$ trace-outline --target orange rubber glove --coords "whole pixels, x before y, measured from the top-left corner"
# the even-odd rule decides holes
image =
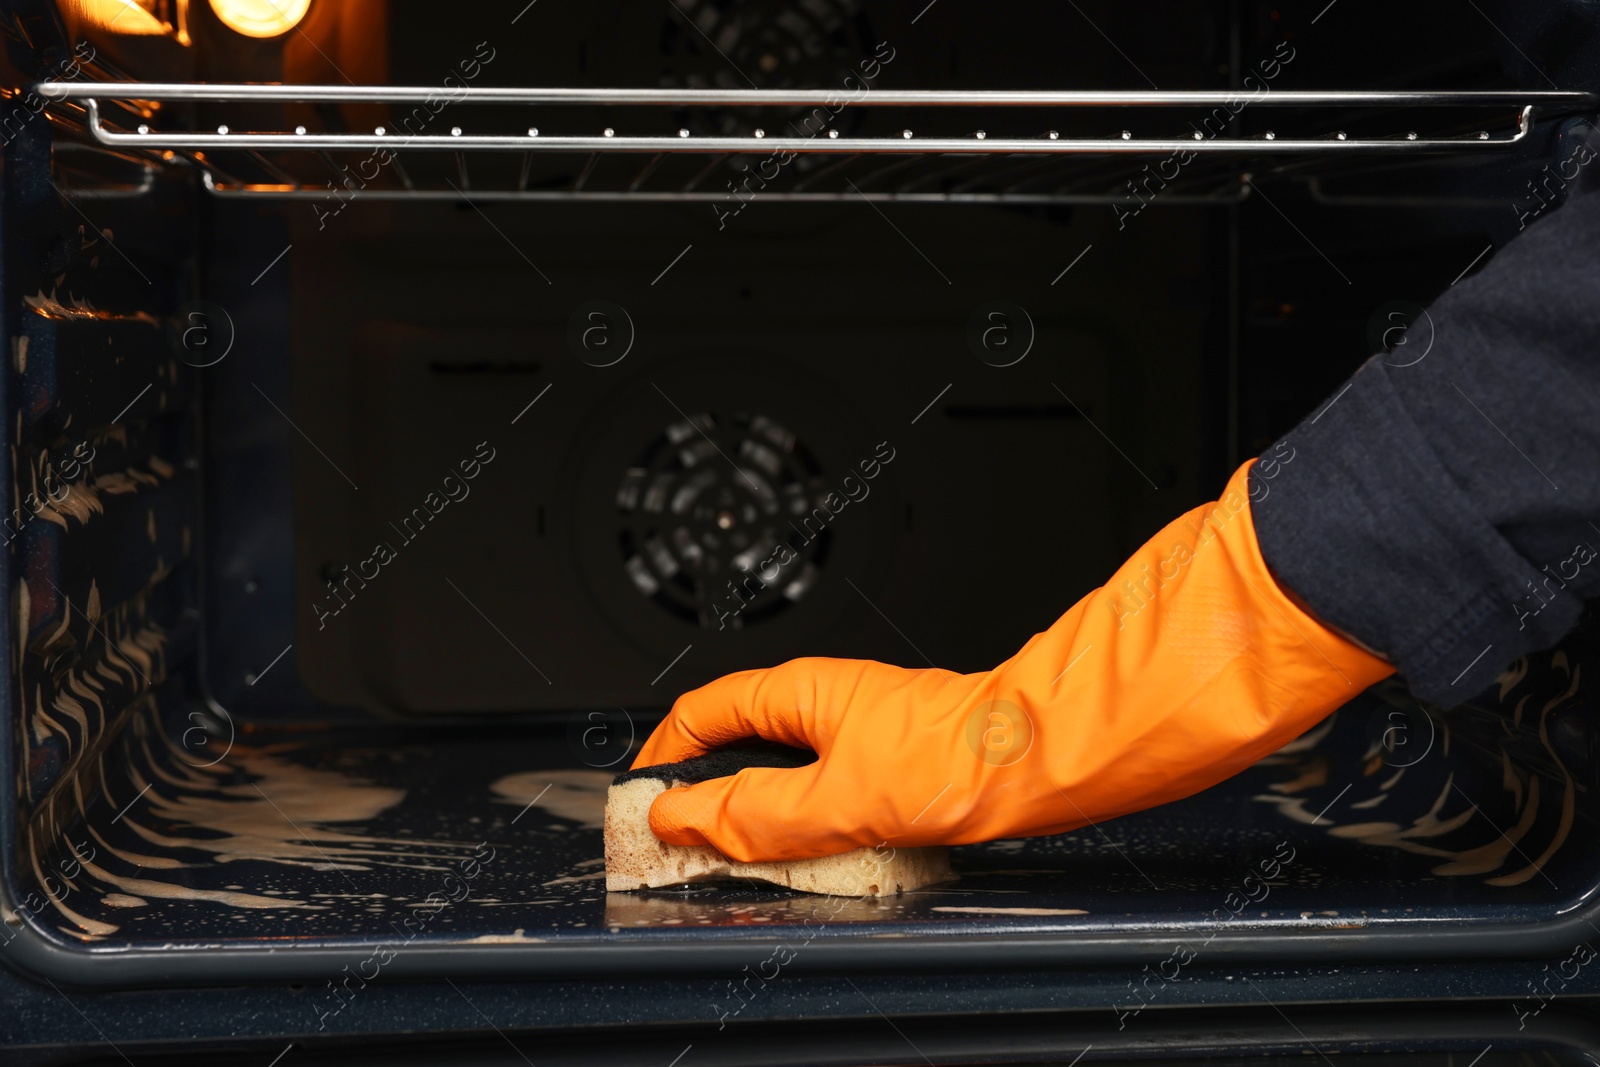
[[[651,828],[661,840],[678,845],[711,845],[735,860],[753,862],[825,856],[861,847],[955,844],[1064,832],[1194,794],[1228,777],[1284,745],[1394,669],[1308,615],[1279,588],[1260,555],[1250,514],[1246,464],[1235,473],[1220,501],[1191,511],[1160,531],[1110,578],[995,670],[969,675],[846,659],[800,658],[775,668],[734,673],[681,696],[635,760],[634,767],[676,762],[752,735],[815,750],[820,759],[799,769],[746,769],[734,776],[663,792],[650,809]]]

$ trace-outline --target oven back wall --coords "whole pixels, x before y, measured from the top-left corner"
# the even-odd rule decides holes
[[[289,206],[293,418],[304,435],[292,435],[295,661],[310,691],[329,703],[412,715],[668,705],[677,693],[726,672],[808,655],[850,656],[967,671],[992,667],[1104,578],[1128,549],[1202,494],[1202,451],[1222,430],[1201,378],[1222,267],[1219,213],[1173,207],[1152,227],[1116,234],[1114,214],[1101,206],[1051,213],[754,202],[720,231],[707,205],[364,205],[358,197],[337,218],[321,220],[305,203]],[[1052,286],[1063,265],[1088,243],[1099,253]]]

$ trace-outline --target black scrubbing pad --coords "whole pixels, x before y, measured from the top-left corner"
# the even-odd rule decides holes
[[[691,784],[734,775],[745,768],[797,768],[815,762],[818,756],[812,751],[771,742],[762,741],[756,744],[722,748],[701,756],[682,761],[631,770],[616,777],[612,784],[617,785],[639,779],[682,782]]]

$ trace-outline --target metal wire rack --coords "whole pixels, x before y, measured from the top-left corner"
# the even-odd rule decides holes
[[[877,199],[946,202],[1079,202],[1128,196],[1128,155],[1152,157],[1162,165],[1150,174],[1168,201],[1232,199],[1241,195],[1243,170],[1292,160],[1505,151],[1525,140],[1539,117],[1594,109],[1594,94],[1565,91],[1473,91],[1271,90],[1256,95],[1221,91],[980,91],[874,90],[851,98],[828,90],[620,89],[375,86],[105,82],[51,82],[34,88],[87,141],[120,153],[197,167],[213,195],[316,199],[358,192],[375,199],[603,199],[719,201],[751,195],[793,200]],[[1240,115],[1289,119],[1293,129],[1246,131]],[[355,113],[385,116],[365,131],[349,129]]]

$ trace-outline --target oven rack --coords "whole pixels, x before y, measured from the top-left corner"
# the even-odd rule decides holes
[[[468,87],[451,91],[441,110],[462,109],[421,131],[445,92],[431,87],[123,82],[49,82],[34,87],[90,144],[155,161],[192,164],[212,195],[323,199],[348,189],[372,199],[597,200],[724,200],[751,162],[786,155],[801,160],[785,188],[760,187],[763,198],[810,201],[858,198],[934,202],[1099,203],[1127,196],[1128,156],[1184,156],[1194,163],[1160,187],[1166,202],[1234,200],[1244,195],[1241,168],[1305,159],[1504,151],[1525,141],[1538,117],[1593,109],[1596,95],[1572,91],[1275,90],[1256,97],[1229,91],[873,90],[848,101],[832,90],[512,87]],[[1359,132],[1237,133],[1238,122],[1208,134],[1191,120],[1187,133],[1167,112],[1210,108],[1212,116],[1262,110],[1336,109],[1359,119]],[[1075,122],[1094,108],[1117,115],[1163,109],[1163,132],[1153,136],[1123,129],[1098,137],[1051,129],[1054,115]],[[345,122],[340,105],[391,116],[366,132],[312,128],[283,118],[255,129],[269,111],[276,118],[291,105],[311,105],[307,121]],[[878,132],[842,131],[833,119],[850,108],[888,116]],[[379,152],[383,181],[353,181],[351,165]],[[1444,128],[1418,133],[1418,110],[1450,115]],[[491,119],[482,105],[510,109],[517,131]],[[201,127],[193,114],[200,109],[234,120]],[[485,160],[514,160],[483,184]],[[1019,136],[1017,115],[1038,126]],[[392,108],[412,109],[396,125]],[[984,126],[1013,128],[1010,133],[988,134]],[[446,159],[445,169],[420,161]]]

